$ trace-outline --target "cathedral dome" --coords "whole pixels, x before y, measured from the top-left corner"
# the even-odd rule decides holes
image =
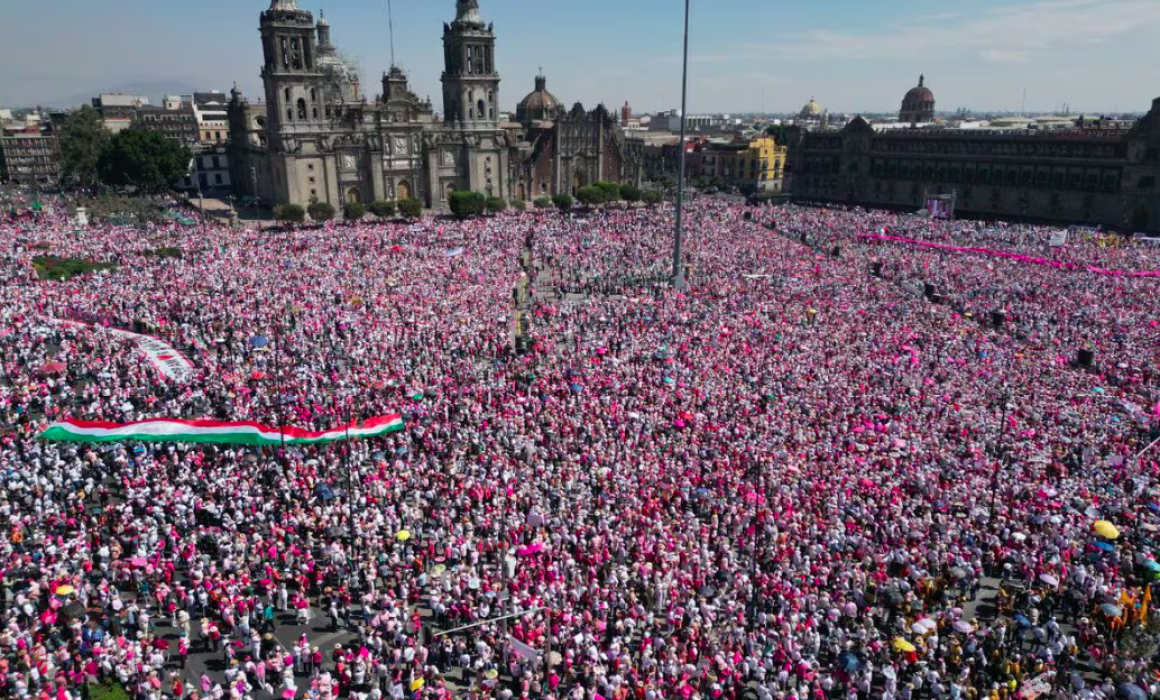
[[[903,122],[918,123],[927,123],[933,121],[935,108],[935,98],[931,90],[925,86],[924,76],[920,75],[919,82],[917,86],[910,89],[904,97],[900,111],[899,120]]]
[[[546,78],[541,75],[535,78],[535,89],[524,98],[517,106],[517,121],[524,124],[534,121],[548,121],[556,119],[562,110],[562,106],[558,99],[546,89]]]
[[[824,111],[820,104],[812,98],[802,109],[800,113],[800,118],[805,119],[817,119],[822,117]]]

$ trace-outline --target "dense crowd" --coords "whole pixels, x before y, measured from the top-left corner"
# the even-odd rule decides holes
[[[0,513],[6,533],[0,544],[0,697],[70,700],[111,679],[137,700],[228,698],[552,700],[1098,699],[1160,697],[1151,586],[1160,568],[1160,375],[1160,280],[1064,270],[978,253],[951,252],[859,237],[876,232],[1135,270],[1160,270],[1160,251],[1132,244],[1109,248],[1080,237],[1052,250],[1049,228],[979,225],[860,211],[750,206],[699,198],[686,211],[689,288],[678,294],[666,282],[672,208],[617,208],[576,216],[529,212],[461,222],[440,219],[285,229],[76,227],[51,210],[0,222]],[[370,440],[288,449],[176,444],[69,445],[36,439],[49,423],[65,418],[121,423],[158,417],[239,420],[322,429],[398,410],[406,431]],[[195,365],[191,381],[169,380],[116,327],[166,339]],[[60,281],[39,280],[32,258],[46,254],[114,263],[117,267]],[[528,352],[513,349],[514,299],[527,285]],[[220,660],[221,672],[188,673],[189,659]],[[1093,351],[1092,368],[1076,366],[1078,349]]]

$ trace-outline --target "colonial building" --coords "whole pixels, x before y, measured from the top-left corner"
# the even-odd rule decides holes
[[[311,13],[298,8],[295,0],[274,0],[260,18],[264,60],[265,105],[250,104],[235,87],[229,107],[232,180],[243,192],[274,203],[322,201],[340,206],[346,202],[419,198],[429,207],[444,208],[452,191],[471,190],[507,199],[560,192],[599,179],[622,180],[633,172],[620,155],[623,137],[607,110],[561,112],[555,99],[518,124],[502,123],[494,27],[481,18],[478,0],[457,0],[455,20],[443,26],[442,120],[436,115],[430,101],[417,98],[400,68],[392,67],[382,78],[382,94],[372,102],[363,96],[357,71],[340,57],[331,39],[331,27],[323,17],[315,24]]]
[[[32,124],[27,126],[0,129],[0,182],[6,182],[22,184],[54,184],[59,181],[61,173],[61,164],[59,143],[56,135],[51,128],[38,124]]]
[[[951,197],[959,214],[975,218],[1024,219],[1107,226],[1135,231],[1160,231],[1160,101],[1156,99],[1150,112],[1129,129],[1108,129],[1099,124],[1078,122],[1073,129],[1048,131],[927,128],[877,131],[860,116],[839,130],[793,130],[789,150],[789,189],[794,199],[874,207],[919,210],[933,197]]]

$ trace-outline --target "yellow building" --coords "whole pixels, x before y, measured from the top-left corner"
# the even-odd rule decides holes
[[[719,146],[711,144],[704,155],[711,158],[715,156],[715,173],[731,185],[737,186],[744,191],[767,192],[781,192],[787,152],[786,146],[778,145],[772,136],[763,136],[752,140],[723,144]]]

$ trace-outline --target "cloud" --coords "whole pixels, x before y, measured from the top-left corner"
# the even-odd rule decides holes
[[[1155,0],[1042,0],[1037,2],[989,10],[973,18],[953,14],[933,15],[902,23],[875,34],[863,34],[826,30],[807,32],[799,39],[780,44],[749,44],[745,49],[762,56],[816,60],[824,59],[859,60],[904,59],[933,54],[967,54],[992,63],[1022,63],[1050,50],[1109,39],[1160,21],[1160,3]]]

